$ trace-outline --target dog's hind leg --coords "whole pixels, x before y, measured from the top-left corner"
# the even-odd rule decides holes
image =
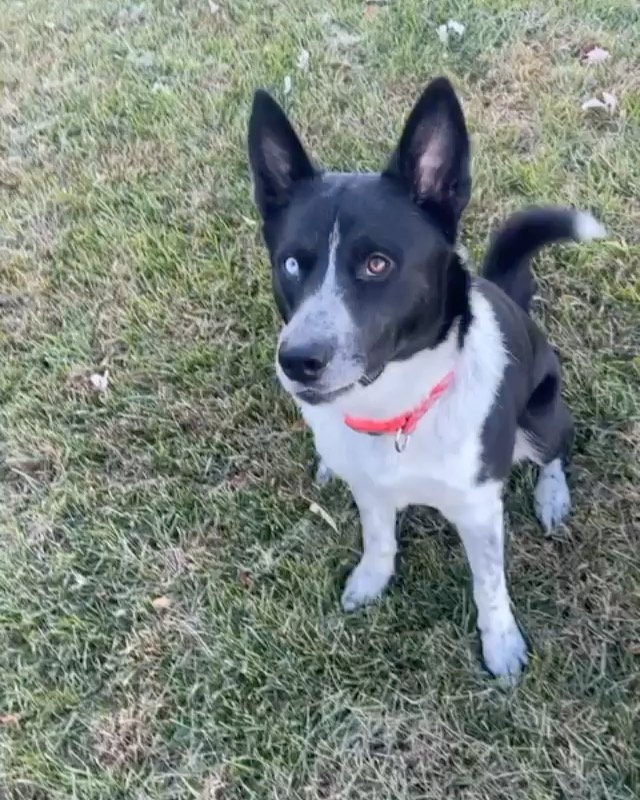
[[[571,415],[560,395],[560,386],[557,373],[552,372],[547,375],[534,392],[520,421],[520,434],[529,444],[527,456],[541,467],[534,495],[534,507],[537,518],[547,533],[564,520],[571,510],[570,494],[565,472],[565,462],[573,435],[573,424]]]
[[[571,510],[571,504],[570,493],[562,461],[559,457],[541,467],[534,495],[534,508],[539,521],[547,533],[563,521]]]

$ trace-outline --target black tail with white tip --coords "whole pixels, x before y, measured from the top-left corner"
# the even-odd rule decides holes
[[[606,237],[606,230],[590,213],[562,208],[534,208],[513,214],[493,236],[483,263],[482,273],[484,277],[501,287],[505,293],[527,312],[535,289],[535,283],[530,267],[530,260],[543,247],[553,243],[570,240],[578,242]]]

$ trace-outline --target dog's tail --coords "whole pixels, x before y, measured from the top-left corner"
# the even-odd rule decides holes
[[[483,263],[482,275],[502,288],[505,293],[527,312],[535,289],[535,283],[530,267],[530,260],[542,247],[555,242],[570,240],[578,242],[606,237],[606,230],[590,213],[563,208],[531,208],[512,215],[493,236]]]

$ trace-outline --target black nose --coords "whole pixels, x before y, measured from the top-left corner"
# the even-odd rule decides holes
[[[333,353],[333,349],[330,345],[323,343],[312,343],[303,345],[288,346],[283,344],[280,348],[278,356],[280,364],[284,372],[290,379],[302,384],[309,385],[318,380],[328,364]]]

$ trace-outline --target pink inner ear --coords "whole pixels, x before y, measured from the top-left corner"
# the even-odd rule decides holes
[[[421,195],[439,194],[442,190],[443,174],[445,170],[445,161],[447,150],[446,129],[437,119],[435,126],[429,126],[430,130],[418,132],[416,138],[419,143],[419,153],[415,168],[415,183],[417,192]]]
[[[282,188],[286,188],[290,181],[291,165],[291,160],[287,151],[279,142],[278,140],[272,137],[266,137],[263,143],[263,148],[264,160],[269,173],[274,181]]]

